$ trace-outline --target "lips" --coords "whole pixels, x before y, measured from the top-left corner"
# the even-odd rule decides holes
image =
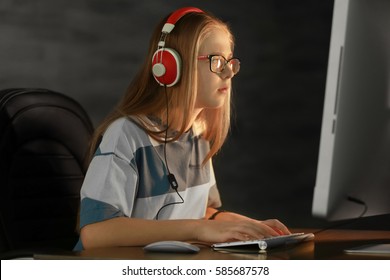
[[[222,87],[217,89],[219,90],[217,91],[222,92],[227,92],[229,88],[227,87]]]

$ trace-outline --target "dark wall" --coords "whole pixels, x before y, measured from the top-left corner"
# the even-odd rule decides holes
[[[316,171],[332,14],[333,0],[299,1],[266,0],[250,1],[217,0],[211,1],[181,1],[81,0],[77,1],[59,0],[45,0],[23,1],[1,0],[0,7],[0,88],[17,87],[44,87],[63,92],[79,101],[86,109],[96,125],[110,111],[122,94],[142,62],[148,46],[149,36],[160,18],[179,7],[192,5],[209,10],[229,22],[237,40],[236,55],[242,62],[241,73],[235,78],[234,105],[235,118],[230,137],[222,151],[215,159],[216,174],[224,203],[224,208],[242,212],[260,219],[275,217],[292,226],[315,226],[323,223],[311,217],[311,203]]]

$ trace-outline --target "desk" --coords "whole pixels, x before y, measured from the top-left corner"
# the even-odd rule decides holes
[[[140,247],[123,247],[101,248],[91,249],[79,252],[70,252],[66,254],[52,255],[38,254],[33,256],[36,259],[121,259],[144,260],[247,260],[264,260],[268,259],[273,260],[281,260],[296,259],[300,260],[323,259],[335,260],[342,259],[390,259],[390,256],[368,255],[355,255],[345,254],[342,250],[367,244],[390,243],[390,231],[339,230],[328,230],[316,234],[314,241],[309,241],[296,245],[270,250],[263,254],[247,254],[225,253],[213,251],[210,247],[202,246],[200,252],[196,254],[162,253],[154,253],[146,252]],[[316,230],[301,229],[294,231],[316,232]]]

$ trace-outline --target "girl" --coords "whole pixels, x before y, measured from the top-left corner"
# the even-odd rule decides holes
[[[212,15],[196,8],[189,7],[176,10],[158,26],[152,38],[146,62],[117,107],[96,130],[91,147],[92,159],[81,190],[80,229],[80,239],[75,249],[109,246],[141,246],[161,240],[189,240],[211,243],[262,238],[291,233],[282,223],[275,219],[259,221],[238,214],[217,210],[221,205],[212,165],[212,157],[221,147],[228,133],[230,118],[230,99],[232,79],[240,70],[240,61],[233,57],[234,39],[227,25]]]

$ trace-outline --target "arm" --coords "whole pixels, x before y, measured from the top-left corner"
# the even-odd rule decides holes
[[[119,217],[87,225],[81,229],[80,237],[84,247],[86,249],[93,247],[124,246],[141,246],[155,241],[164,240],[179,240],[194,239],[194,229],[196,226],[196,220],[184,220],[180,221],[176,220],[160,220],[162,221],[138,219],[123,217]]]
[[[96,247],[125,246],[142,246],[152,242],[163,240],[173,240],[186,241],[191,240],[210,243],[225,242],[231,240],[244,240],[264,237],[264,229],[266,228],[262,222],[247,218],[235,221],[211,220],[202,219],[176,220],[148,220],[123,217],[119,217],[84,226],[81,230],[80,237],[85,249]]]

